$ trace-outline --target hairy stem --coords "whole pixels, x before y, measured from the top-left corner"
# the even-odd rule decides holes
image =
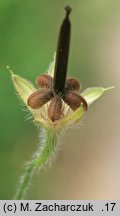
[[[28,163],[24,176],[22,176],[17,192],[14,198],[14,199],[18,200],[23,199],[25,193],[27,188],[28,184],[29,183],[32,176],[37,168],[38,167],[43,168],[52,157],[54,154],[55,149],[57,141],[57,134],[53,129],[43,128],[41,132],[41,137],[40,135],[41,140],[41,144],[38,150],[34,156],[34,159]]]

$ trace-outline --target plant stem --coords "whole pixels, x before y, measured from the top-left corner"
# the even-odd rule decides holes
[[[52,157],[54,154],[55,149],[57,141],[57,134],[53,129],[43,128],[42,128],[43,130],[41,134],[41,138],[42,144],[34,156],[34,160],[33,158],[31,162],[30,161],[26,168],[26,172],[25,172],[24,176],[22,176],[17,192],[14,198],[14,199],[18,200],[23,199],[25,193],[29,182],[33,174],[37,168],[38,167],[43,168],[48,162]]]

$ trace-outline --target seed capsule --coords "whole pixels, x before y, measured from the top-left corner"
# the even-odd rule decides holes
[[[47,74],[43,74],[43,75],[38,76],[36,80],[36,84],[42,88],[47,87],[45,88],[50,88],[48,87],[52,86],[53,82],[53,78]]]
[[[51,120],[53,122],[60,119],[62,115],[62,100],[59,96],[55,96],[51,101],[48,109],[48,116]]]
[[[77,93],[76,92],[68,91],[64,94],[63,100],[65,101],[68,106],[70,106],[70,108],[74,111],[80,107],[81,105],[82,103],[85,111],[86,111],[88,107],[87,103],[83,97]]]
[[[52,96],[52,92],[50,90],[46,89],[43,89],[39,90],[31,94],[28,99],[27,104],[34,109],[38,109],[48,102],[50,99],[51,101]]]
[[[73,78],[68,78],[66,81],[66,87],[65,85],[66,89],[66,90],[70,90],[75,91],[73,90],[79,91],[80,89],[80,83],[77,79]]]

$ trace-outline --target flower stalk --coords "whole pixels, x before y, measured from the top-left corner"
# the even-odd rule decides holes
[[[40,146],[38,150],[34,155],[32,160],[27,164],[26,168],[25,173],[22,177],[20,182],[19,185],[17,192],[15,195],[14,199],[19,200],[23,199],[24,196],[27,190],[28,185],[32,176],[38,167],[41,169],[48,164],[50,164],[55,154],[57,145],[58,136],[59,132],[57,132],[54,130],[53,130],[46,128],[42,128],[40,136],[41,138],[42,143],[40,143]]]

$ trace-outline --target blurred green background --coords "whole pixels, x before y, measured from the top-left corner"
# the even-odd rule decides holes
[[[18,184],[20,175],[24,172],[24,164],[31,159],[31,156],[38,146],[38,136],[39,130],[33,125],[32,121],[27,120],[27,112],[23,112],[23,108],[14,91],[9,72],[5,69],[8,64],[14,72],[34,82],[38,74],[45,72],[53,57],[56,46],[57,38],[60,25],[65,13],[63,9],[66,4],[70,4],[73,9],[71,16],[72,28],[72,33],[69,64],[69,75],[75,76],[80,79],[83,88],[94,86],[101,86],[106,87],[115,85],[115,89],[105,95],[91,107],[81,123],[81,127],[68,132],[65,138],[55,161],[50,168],[46,169],[34,176],[26,197],[28,199],[120,199],[120,133],[120,98],[119,94],[120,90],[120,0],[63,0],[59,1],[53,0],[49,1],[31,0],[1,0],[0,3],[0,199],[12,199]]]

